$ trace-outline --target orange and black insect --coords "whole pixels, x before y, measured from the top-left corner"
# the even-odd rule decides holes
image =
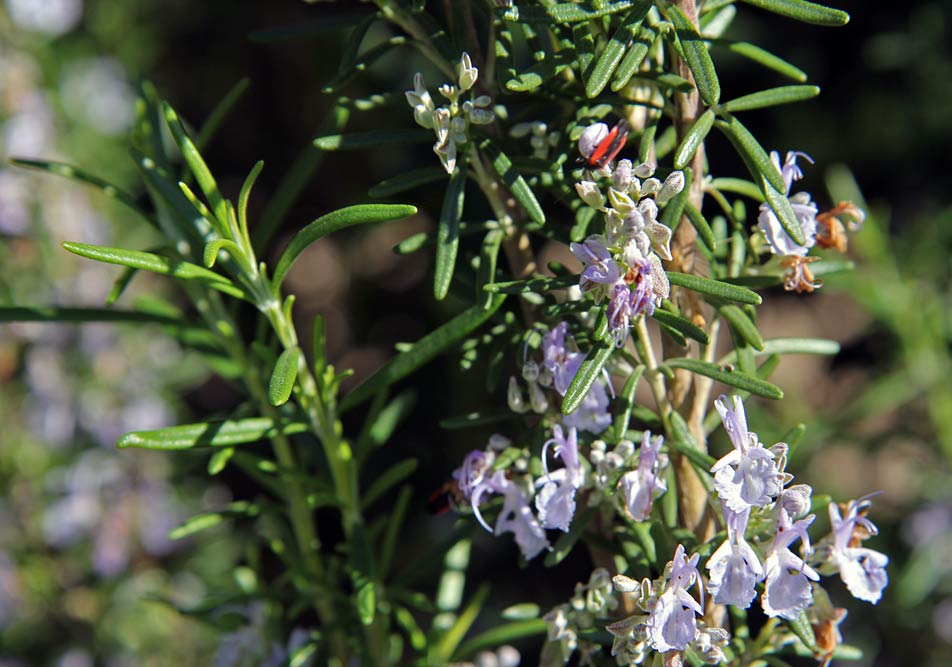
[[[608,133],[596,146],[589,157],[579,157],[579,162],[583,163],[586,167],[593,170],[602,168],[608,163],[615,159],[626,144],[630,127],[626,120],[621,119],[615,124]]]

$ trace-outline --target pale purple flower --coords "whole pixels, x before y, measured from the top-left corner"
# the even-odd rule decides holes
[[[560,395],[564,395],[579,369],[586,355],[580,352],[569,352],[565,344],[565,338],[568,331],[568,324],[563,321],[558,324],[543,336],[542,344],[543,360],[543,366],[552,373],[555,388]]]
[[[586,266],[582,272],[579,286],[584,291],[592,290],[598,285],[613,285],[621,279],[622,275],[617,263],[612,256],[611,252],[607,249],[603,238],[598,236],[590,236],[581,244],[572,242],[570,246],[571,252]]]
[[[763,507],[781,492],[783,477],[777,466],[777,460],[786,453],[786,444],[779,443],[768,449],[763,447],[755,433],[748,431],[744,406],[740,396],[733,396],[734,410],[728,408],[727,397],[722,395],[714,403],[735,448],[719,460],[710,470],[715,475],[714,484],[719,496],[732,512],[741,512],[750,507]]]
[[[700,587],[700,574],[697,568],[699,555],[695,554],[688,560],[683,546],[679,545],[670,566],[670,572],[666,587],[655,604],[646,623],[648,638],[652,648],[661,653],[673,650],[684,650],[697,634],[696,614],[703,614],[703,591]],[[700,604],[688,593],[688,589],[694,584],[698,584],[701,600]]]
[[[872,603],[878,602],[888,582],[888,576],[885,568],[889,561],[887,556],[872,549],[850,546],[856,526],[862,527],[870,535],[878,535],[878,528],[862,513],[871,503],[871,496],[866,496],[858,500],[848,502],[845,518],[841,514],[835,502],[829,504],[829,511],[834,540],[833,559],[839,570],[841,579],[854,597]]]
[[[497,536],[505,532],[512,532],[520,549],[527,560],[531,559],[550,546],[543,529],[532,512],[525,494],[515,482],[507,478],[504,470],[498,470],[492,476],[477,486],[472,497],[472,506],[477,519],[486,530]],[[494,530],[489,527],[479,510],[479,503],[486,492],[498,493],[504,496],[503,506],[497,518]]]
[[[582,486],[584,476],[580,465],[579,458],[576,428],[569,428],[566,435],[558,424],[553,429],[553,437],[545,443],[541,456],[546,476],[536,482],[543,487],[536,493],[535,502],[539,520],[544,528],[568,531],[576,508],[575,496],[576,490]],[[565,467],[550,473],[547,460],[548,448],[554,443],[554,455],[563,461]]]
[[[468,500],[472,499],[474,492],[484,481],[491,470],[491,466],[495,455],[491,452],[486,452],[482,450],[473,450],[465,456],[461,467],[452,472],[452,477],[456,482],[462,497]]]
[[[659,475],[663,462],[660,450],[664,440],[663,436],[652,437],[650,431],[645,431],[639,453],[638,468],[626,473],[621,477],[620,484],[624,498],[625,506],[631,518],[637,521],[645,521],[649,517],[653,501],[667,490],[666,481]]]
[[[618,283],[612,287],[609,301],[606,312],[608,320],[609,329],[617,347],[621,347],[627,339],[632,314],[632,293],[624,283]]]
[[[779,154],[775,150],[771,154],[771,160],[780,172],[786,185],[786,192],[805,239],[804,245],[797,244],[785,231],[776,215],[766,202],[761,204],[758,219],[758,226],[764,233],[773,254],[786,256],[791,255],[804,256],[816,242],[816,218],[818,210],[809,193],[803,192],[790,196],[790,192],[793,182],[802,178],[802,172],[797,164],[798,157],[803,157],[812,163],[812,159],[804,153],[792,151],[787,153],[782,167],[780,163]]]
[[[735,606],[747,609],[756,595],[755,585],[765,576],[763,567],[753,549],[744,538],[750,512],[749,507],[742,512],[733,512],[724,505],[723,511],[727,528],[727,538],[708,560],[706,567],[710,572],[708,591],[714,598],[715,603]]]
[[[777,534],[774,539],[764,563],[766,578],[765,588],[761,600],[764,612],[771,617],[779,616],[789,620],[795,620],[802,611],[812,604],[813,600],[812,588],[809,580],[819,581],[819,574],[788,548],[799,538],[806,554],[812,552],[806,528],[813,523],[815,516],[811,515],[792,524],[785,511],[781,511]]]
[[[579,352],[569,352],[565,343],[568,326],[567,322],[561,322],[543,336],[542,344],[543,360],[542,365],[553,376],[553,384],[557,392],[564,396],[586,355]],[[609,401],[604,380],[596,380],[576,411],[563,417],[563,424],[567,427],[590,432],[595,434],[599,433],[609,426],[612,418],[609,412]]]

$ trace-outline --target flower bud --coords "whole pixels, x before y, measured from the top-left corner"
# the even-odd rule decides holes
[[[520,414],[525,413],[529,407],[526,403],[517,379],[513,375],[509,381],[507,396],[508,407],[514,412]]]
[[[511,440],[502,434],[495,433],[491,435],[488,441],[488,447],[493,450],[502,451],[511,445]]]
[[[621,592],[628,593],[635,592],[639,587],[639,583],[636,581],[622,574],[617,574],[612,579],[615,589]]]
[[[546,412],[549,406],[548,401],[545,394],[537,382],[528,382],[530,404],[533,411],[538,414],[542,414]]]
[[[634,444],[629,440],[622,440],[615,446],[614,452],[620,457],[625,460],[627,460],[634,454]]]
[[[683,171],[674,171],[666,178],[656,198],[659,204],[664,204],[677,195],[682,191],[685,185],[685,179]]]
[[[617,190],[613,187],[609,187],[608,194],[608,199],[614,209],[618,211],[620,215],[624,216],[635,209],[635,204],[630,197],[626,194]]]
[[[528,382],[537,382],[539,375],[539,365],[534,361],[530,359],[524,363],[522,370],[522,378]]]
[[[492,123],[495,119],[495,115],[491,110],[479,108],[473,108],[468,115],[469,119],[473,124],[480,125],[484,125]]]
[[[474,85],[478,77],[478,69],[472,65],[471,59],[468,53],[462,52],[459,77],[459,86],[462,91],[467,91]]]
[[[612,175],[614,187],[620,191],[626,193],[629,191],[632,181],[632,164],[630,160],[626,159],[622,159],[616,165]]]
[[[604,198],[597,184],[591,181],[581,181],[575,185],[577,192],[583,201],[590,206],[597,209],[603,208],[605,203]]]
[[[635,167],[633,172],[635,176],[644,179],[653,176],[656,168],[655,164],[651,162],[644,162]]]
[[[656,193],[661,189],[661,183],[659,179],[652,177],[645,180],[642,184],[641,196],[647,196]]]
[[[605,123],[595,123],[584,130],[578,141],[579,152],[583,157],[588,158],[592,155],[599,143],[608,135],[609,129]]]

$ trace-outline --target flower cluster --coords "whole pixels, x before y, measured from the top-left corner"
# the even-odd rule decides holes
[[[469,129],[471,124],[480,125],[491,124],[495,119],[495,115],[489,108],[493,100],[487,95],[476,96],[461,102],[462,94],[472,90],[478,78],[478,69],[473,65],[469,54],[464,52],[461,58],[458,85],[447,83],[438,88],[439,92],[449,103],[437,108],[425,85],[422,74],[418,72],[414,78],[414,88],[405,92],[407,102],[413,109],[415,122],[422,127],[434,130],[437,140],[433,148],[447,173],[452,174],[456,168],[458,146],[465,145],[469,140]]]
[[[857,231],[865,220],[865,213],[851,202],[841,202],[828,212],[820,213],[810,194],[806,192],[790,194],[794,182],[803,178],[803,173],[797,163],[799,157],[814,162],[807,154],[796,151],[788,151],[781,166],[779,152],[774,151],[770,154],[772,162],[783,178],[790,203],[805,240],[803,244],[796,243],[783,228],[778,217],[766,202],[761,204],[758,219],[758,227],[765,237],[771,253],[781,257],[781,265],[788,270],[785,279],[785,290],[800,292],[811,292],[822,285],[822,281],[816,280],[809,268],[809,264],[820,258],[806,256],[812,247],[831,248],[843,253],[847,248],[846,230]]]
[[[636,166],[629,160],[623,159],[613,166],[607,164],[596,172],[586,172],[589,177],[604,176],[610,179],[606,195],[596,180],[582,180],[576,184],[576,190],[584,203],[604,214],[605,234],[589,236],[583,243],[571,243],[571,252],[585,265],[579,282],[582,292],[591,292],[597,303],[608,297],[608,320],[611,333],[618,347],[627,339],[630,320],[644,313],[651,315],[660,302],[669,295],[670,285],[660,260],[671,260],[670,244],[672,230],[658,220],[659,209],[683,190],[685,183],[684,172],[673,171],[663,182],[654,177],[655,164],[645,162]],[[604,123],[597,123],[585,129],[578,142],[579,151],[584,158],[589,159],[609,133]]]
[[[579,664],[590,664],[590,657],[601,650],[600,645],[579,637],[580,631],[597,628],[597,620],[607,616],[619,606],[619,600],[613,589],[612,580],[607,570],[600,568],[593,571],[587,584],[577,583],[574,594],[568,603],[559,605],[546,614],[544,618],[547,624],[547,641],[539,663],[544,667],[559,667],[567,662],[574,652],[578,651],[582,657]]]

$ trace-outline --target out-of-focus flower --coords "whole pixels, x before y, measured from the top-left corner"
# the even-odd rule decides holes
[[[61,80],[61,89],[64,108],[71,117],[87,124],[105,134],[118,135],[127,131],[134,120],[135,96],[127,81],[126,73],[122,65],[115,59],[102,57],[88,60],[72,62],[65,68]]]
[[[773,164],[781,174],[786,185],[786,191],[805,240],[803,244],[797,244],[784,230],[779,219],[767,203],[761,204],[758,225],[765,235],[772,252],[777,255],[805,255],[815,243],[817,208],[808,192],[803,192],[790,196],[790,192],[793,182],[802,178],[802,172],[796,162],[799,156],[813,162],[805,153],[794,151],[787,152],[783,166],[781,166],[779,152],[773,151],[770,156]]]
[[[68,32],[78,25],[82,18],[83,6],[82,0],[5,0],[11,19],[21,28],[55,36]]]
[[[625,508],[633,520],[644,521],[649,517],[654,499],[663,494],[667,489],[666,480],[659,474],[667,459],[660,450],[665,438],[661,435],[652,437],[650,431],[645,431],[639,452],[638,468],[624,474],[618,484],[622,490]]]

